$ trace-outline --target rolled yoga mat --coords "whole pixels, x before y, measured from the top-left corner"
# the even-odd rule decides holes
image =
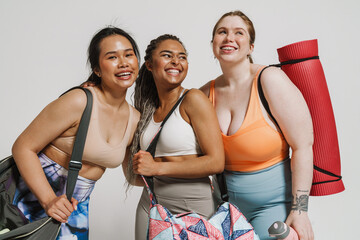
[[[338,193],[345,190],[341,175],[341,167],[338,140],[333,110],[329,93],[323,69],[320,61],[318,57],[318,48],[317,39],[313,40],[303,41],[288,45],[281,48],[277,49],[281,66],[282,69],[302,93],[306,101],[310,111],[313,123],[314,135],[314,142],[313,149],[314,163],[313,184],[311,190],[310,195],[315,196],[320,196]],[[300,63],[296,61],[300,59]]]

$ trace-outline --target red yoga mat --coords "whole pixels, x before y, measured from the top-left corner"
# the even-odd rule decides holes
[[[288,45],[281,48],[277,49],[282,69],[302,93],[306,101],[310,111],[313,123],[314,135],[314,143],[313,147],[314,163],[313,184],[311,190],[310,195],[315,196],[320,196],[338,193],[345,189],[341,176],[341,167],[339,147],[334,115],[330,97],[323,69],[319,59],[309,59],[307,58],[318,57],[318,48],[317,39],[313,40],[303,41]],[[307,59],[297,63],[291,63],[291,60]]]

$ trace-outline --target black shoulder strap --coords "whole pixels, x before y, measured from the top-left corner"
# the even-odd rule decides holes
[[[308,60],[319,59],[319,56],[312,56],[314,57],[310,57],[298,59],[294,59],[287,61],[282,62],[278,64],[273,64],[268,66],[282,67],[281,66],[290,64],[294,64],[306,61]]]
[[[166,116],[162,122],[162,123],[160,126],[158,131],[148,147],[146,151],[150,153],[153,157],[155,156],[156,148],[157,143],[161,132],[164,125],[173,112],[181,102],[186,95],[190,90],[185,92],[184,92],[182,96],[180,97],[172,108]],[[154,200],[157,202],[155,195],[154,190],[153,178],[151,177],[143,176],[153,195]]]
[[[279,64],[275,64],[267,66],[263,68],[259,75],[258,80],[258,92],[262,103],[268,114],[272,119],[277,126],[279,130],[281,130],[276,120],[272,114],[269,107],[268,103],[263,92],[260,78],[262,73],[266,68],[271,67],[280,67],[284,65],[290,64],[294,64],[305,61],[315,59],[319,59],[319,56],[316,56],[312,57],[292,60],[283,62]],[[333,173],[319,167],[314,164],[314,170],[318,171],[322,173],[337,178],[333,180],[314,182],[313,181],[312,185],[322,184],[325,183],[339,181],[342,179],[342,176]]]
[[[223,202],[228,202],[229,197],[227,189],[226,180],[224,174],[224,172],[223,172],[219,174],[216,174],[217,181],[219,188],[220,192],[220,196]]]
[[[91,115],[93,99],[91,92],[88,89],[80,87],[74,87],[65,92],[61,96],[70,91],[74,89],[79,89],[83,90],[86,94],[87,98],[87,103],[81,118],[78,130],[76,135],[72,152],[71,157],[68,168],[68,173],[66,189],[66,194],[68,199],[71,200],[74,190],[79,172],[82,166],[82,159],[87,133]]]
[[[79,171],[81,167],[82,154],[85,141],[92,108],[92,97],[91,92],[87,89],[80,88],[85,92],[87,96],[87,104],[82,116],[74,145],[70,163],[69,168],[66,190],[67,199],[71,200],[71,199],[76,182]],[[58,231],[54,237],[54,229],[59,229],[60,223],[50,217],[47,217],[34,221],[4,234],[0,235],[0,239],[55,239]],[[45,230],[42,231],[37,231],[40,228]],[[72,90],[72,89],[68,90],[67,92]],[[38,232],[34,233],[36,231]]]
[[[277,125],[278,129],[281,130],[276,120],[272,114],[268,103],[265,97],[262,87],[260,78],[264,70],[270,67],[280,67],[284,65],[293,64],[299,63],[304,61],[316,59],[319,59],[319,56],[315,56],[311,57],[298,59],[295,59],[279,63],[280,64],[274,64],[264,67],[259,74],[258,79],[258,90],[259,96],[264,107],[268,114],[276,125]]]
[[[258,90],[259,96],[263,105],[267,112],[279,129],[281,129],[280,128],[276,120],[272,114],[269,107],[268,103],[263,92],[263,91],[260,78],[264,70],[270,67],[280,67],[284,65],[300,63],[301,62],[314,59],[319,59],[319,56],[314,56],[312,57],[305,58],[299,59],[295,59],[279,63],[280,64],[274,64],[264,67],[259,74],[258,79]]]
[[[268,68],[273,66],[274,65],[270,65],[263,68],[259,74],[258,79],[258,93],[263,106],[274,123],[275,123],[279,130],[280,130],[280,128],[275,118],[272,114],[270,110],[269,104],[268,103],[265,97],[262,87],[261,80],[261,76],[264,70]]]
[[[155,154],[157,142],[159,138],[161,132],[164,125],[173,112],[181,102],[186,95],[189,91],[185,91],[181,97],[180,97],[172,108],[166,116],[162,122],[157,133],[148,147],[146,151],[148,151],[153,157]]]

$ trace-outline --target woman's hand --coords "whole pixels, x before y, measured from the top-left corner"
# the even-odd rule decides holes
[[[285,223],[294,228],[298,235],[300,240],[312,240],[314,239],[314,235],[310,221],[308,217],[308,213],[303,211],[299,212],[300,211],[291,211]]]
[[[147,176],[156,176],[158,172],[158,167],[157,169],[158,162],[155,161],[150,153],[142,150],[141,150],[133,156],[133,169],[135,174],[137,174]]]
[[[67,221],[68,217],[70,216],[73,211],[77,209],[77,206],[78,202],[76,199],[72,198],[70,203],[67,198],[66,195],[62,195],[55,198],[47,204],[44,207],[45,210],[47,215],[62,223],[68,222]]]

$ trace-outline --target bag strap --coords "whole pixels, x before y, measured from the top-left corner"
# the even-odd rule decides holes
[[[91,92],[87,89],[79,87],[74,87],[63,93],[60,97],[66,93],[74,89],[82,89],[86,93],[87,99],[87,103],[81,118],[78,130],[76,135],[72,153],[70,162],[67,181],[66,192],[67,197],[70,201],[73,194],[79,170],[81,169],[82,161],[83,150],[85,143],[87,132],[91,114],[92,106],[93,101]],[[42,229],[47,228],[51,233],[53,230],[53,228],[60,229],[60,223],[55,220],[51,217],[46,217],[22,226],[10,231],[10,232],[0,235],[0,239],[31,239],[39,237],[31,235],[33,232],[38,231],[41,227]]]
[[[220,192],[220,196],[223,202],[228,202],[229,198],[228,192],[227,190],[226,179],[223,171],[222,173],[218,174],[216,174],[217,181],[219,188]]]
[[[279,64],[275,64],[264,67],[259,74],[258,79],[258,91],[260,99],[262,103],[270,118],[271,118],[281,132],[281,129],[278,124],[275,118],[272,114],[270,110],[269,105],[265,97],[262,87],[260,78],[263,71],[269,67],[280,67],[284,65],[290,64],[294,64],[309,60],[318,59],[319,59],[319,56],[316,56],[312,57],[292,60],[283,62]],[[319,167],[314,164],[314,169],[322,173],[337,178],[333,180],[314,182],[311,184],[314,185],[332,182],[339,181],[342,179],[342,176],[333,173]]]
[[[154,137],[146,150],[148,152],[154,157],[155,155],[156,150],[156,146],[160,136],[160,134],[162,130],[164,125],[168,119],[190,90],[185,92],[184,92],[181,97],[180,97],[172,108],[168,113],[162,122],[159,128],[159,129]],[[141,175],[148,189],[153,196],[153,202],[154,200],[156,204],[157,202],[157,200],[154,192],[154,188],[153,177],[150,177]]]
[[[80,170],[82,166],[82,159],[87,133],[91,115],[93,99],[92,94],[88,89],[80,87],[73,87],[61,95],[60,97],[66,93],[75,89],[80,89],[84,91],[87,97],[87,103],[82,115],[80,122],[75,139],[71,157],[68,168],[68,174],[66,188],[66,196],[70,202],[74,191],[74,190],[78,176]]]

